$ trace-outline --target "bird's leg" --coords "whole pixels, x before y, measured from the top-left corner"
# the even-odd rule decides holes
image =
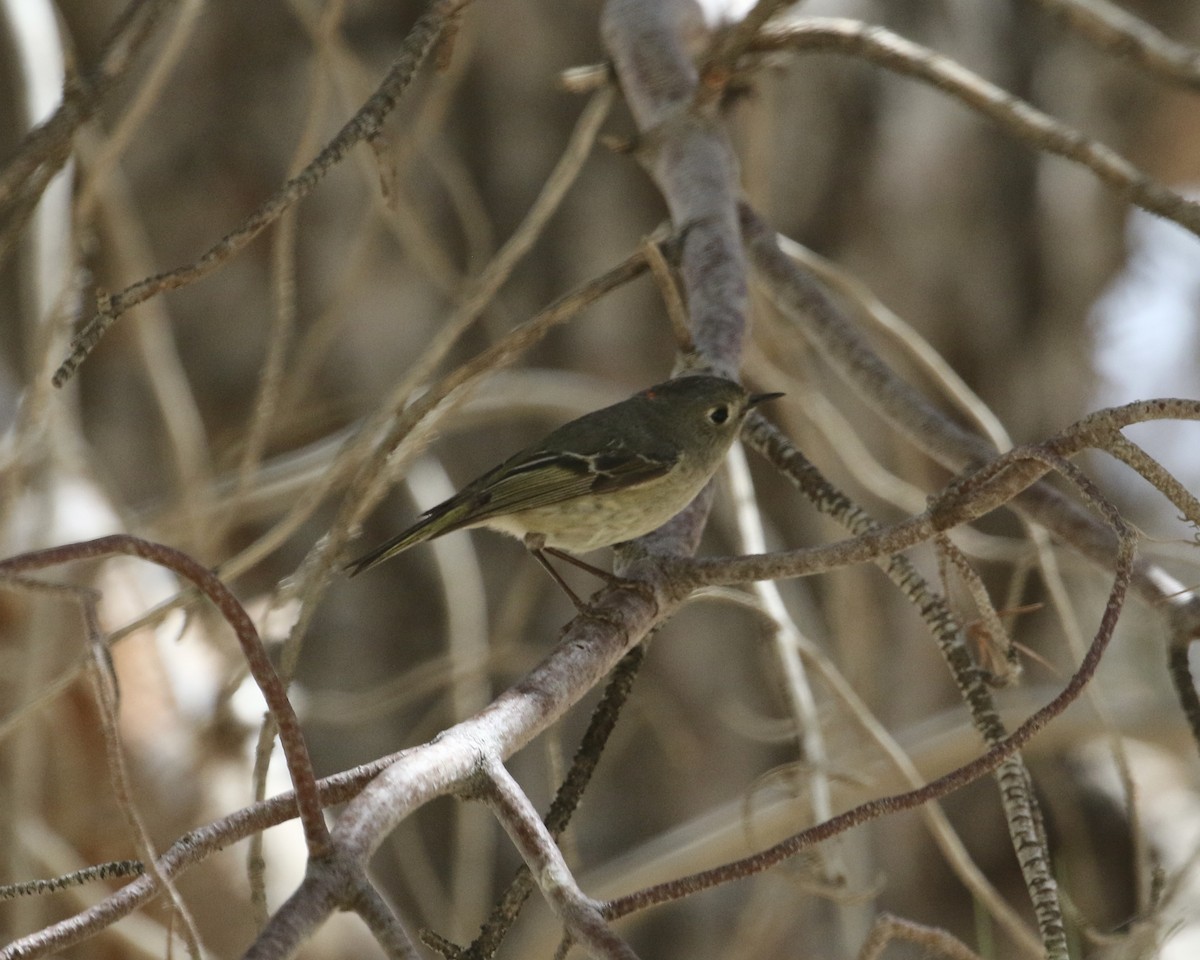
[[[559,559],[589,573],[614,587],[633,590],[653,599],[653,590],[645,584],[635,580],[628,580],[590,564],[571,554],[560,549],[546,546],[544,534],[530,533],[524,537],[525,545],[537,560],[569,597],[580,613],[588,613],[590,608],[582,602],[557,571],[549,562],[546,555]]]
[[[595,576],[611,585],[622,583],[622,579],[611,573],[588,563],[569,553],[556,548],[548,547],[542,547],[543,552],[570,564]]]
[[[587,606],[570,587],[558,572],[550,563],[546,557],[544,551],[557,555],[562,553],[551,548],[546,548],[544,535],[533,533],[525,535],[524,541],[527,548],[532,555],[566,594],[580,613],[586,612]]]

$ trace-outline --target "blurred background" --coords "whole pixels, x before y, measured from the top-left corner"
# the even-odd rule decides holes
[[[66,176],[0,269],[0,417],[4,554],[124,530],[182,548],[207,565],[229,564],[309,499],[312,506],[229,580],[275,645],[304,618],[293,692],[321,775],[424,741],[485,703],[544,656],[573,610],[516,542],[487,533],[456,534],[310,599],[286,589],[343,504],[345,478],[318,496],[339,451],[390,398],[545,186],[589,98],[562,88],[564,69],[603,62],[598,4],[480,0],[470,6],[440,69],[424,68],[374,152],[360,145],[298,208],[210,276],[121,317],[65,391],[47,386],[71,326],[90,316],[94,296],[192,261],[246,217],[340,128],[380,81],[422,5],[380,0],[185,0],[170,5],[99,113],[77,132]],[[1200,241],[1130,206],[1086,171],[1014,141],[939,92],[848,57],[808,54],[767,59],[727,109],[748,199],[775,228],[851,273],[937,350],[1020,442],[1042,439],[1098,407],[1156,395],[1199,396]],[[611,896],[747,853],[812,822],[803,761],[764,621],[735,603],[695,601],[657,634],[630,703],[564,846],[587,893]],[[1199,925],[1194,864],[1200,819],[1196,756],[1165,671],[1164,630],[1156,612],[1133,602],[1095,686],[1095,704],[1081,703],[1037,739],[1028,752],[1080,956],[1180,956]],[[766,875],[627,919],[618,928],[644,957],[852,957],[879,910],[949,930],[986,956],[1028,956],[957,879],[918,813],[882,819]],[[0,883],[135,855],[104,761],[76,611],[57,598],[0,593]],[[1084,42],[1025,0],[811,0],[795,14],[863,18],[935,49],[1118,151],[1166,185],[1189,191],[1200,179],[1200,118],[1195,93],[1157,80]],[[251,764],[260,711],[227,628],[196,606],[125,634],[114,647],[131,792],[157,846],[252,800]],[[643,277],[561,326],[445,417],[350,548],[371,546],[547,428],[670,375],[676,348],[655,283]],[[981,750],[934,643],[909,605],[873,566],[780,586],[800,629],[929,778]],[[555,299],[627,257],[665,218],[663,202],[633,157],[617,148],[634,130],[619,100],[559,208],[493,300],[434,370],[444,375]],[[831,478],[883,520],[918,511],[949,476],[889,429],[757,299],[743,376],[754,387],[788,393],[769,413]],[[406,918],[465,944],[519,861],[484,811],[443,799],[414,815],[378,853],[374,867]],[[1066,550],[1056,553],[1071,609],[1052,604],[1023,526],[998,513],[962,539],[1028,653],[1022,685],[997,695],[1013,726],[1060,687],[1077,662],[1063,634],[1095,629],[1110,579]],[[0,57],[0,161],[13,155],[28,124],[32,74],[62,56],[67,71],[91,71],[124,4],[111,0],[57,0],[57,19],[17,26],[39,2],[10,0]],[[829,679],[813,674],[836,810],[905,786]],[[235,956],[253,934],[241,844],[186,875],[179,885],[212,956]],[[951,796],[943,807],[979,868],[1028,922],[1030,912],[991,780]],[[1198,580],[1190,533],[1152,489],[1098,457],[1083,461],[1147,537],[1142,546],[1189,586]],[[120,630],[177,590],[164,572],[122,561],[57,574],[104,588],[105,629]],[[770,548],[818,544],[843,534],[751,458]],[[586,723],[590,701],[510,763],[522,786],[545,807]],[[67,956],[164,956],[169,915],[159,903]],[[103,893],[96,887],[0,905],[2,941],[71,914]],[[1199,470],[1196,426],[1171,423],[1132,433],[1194,490]],[[1200,44],[1200,6],[1171,0],[1130,0],[1124,7],[1176,40]],[[559,933],[548,909],[533,901],[499,956],[551,956]],[[297,831],[267,834],[271,904],[294,888],[303,865]],[[346,917],[324,928],[305,957],[374,956],[366,930]],[[705,535],[705,553],[739,550],[727,489]],[[935,398],[939,387],[890,339],[869,331],[885,358]],[[1138,797],[1133,815],[1114,767],[1113,742],[1124,740]],[[270,369],[277,400],[264,416],[259,399]],[[966,622],[975,616],[960,586],[950,594]],[[287,786],[276,762],[269,791]],[[932,555],[915,558],[936,581]]]

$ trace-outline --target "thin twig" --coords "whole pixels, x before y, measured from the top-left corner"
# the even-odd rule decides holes
[[[1148,23],[1107,0],[1034,0],[1052,15],[1102,50],[1128,60],[1156,77],[1200,89],[1200,49],[1173,40]]]
[[[113,878],[140,877],[144,872],[144,864],[139,860],[122,860],[97,864],[53,878],[33,880],[0,885],[0,901],[14,899],[19,897],[48,894],[72,887]]]
[[[182,921],[183,937],[192,960],[201,960],[201,939],[192,913],[187,907],[175,883],[160,872],[157,866],[158,855],[145,822],[130,791],[129,775],[118,726],[119,698],[110,655],[103,638],[94,592],[88,591],[79,596],[91,666],[89,677],[99,712],[109,774],[118,805],[133,836],[138,853],[153,879],[169,900],[172,913]]]
[[[980,957],[947,931],[900,918],[884,912],[876,918],[870,934],[860,950],[857,960],[879,960],[889,944],[894,941],[908,942],[922,948],[929,955],[939,955],[949,960],[980,960]]]
[[[977,434],[962,427],[895,374],[871,348],[857,328],[845,318],[820,287],[777,247],[774,232],[746,205],[740,209],[749,252],[759,279],[779,310],[813,344],[828,363],[878,415],[934,459],[953,470],[986,463],[995,455],[995,448]],[[1037,483],[1012,505],[1020,514],[1032,518],[1104,569],[1109,569],[1116,544],[1110,530],[1052,486]],[[1166,600],[1175,630],[1182,637],[1200,634],[1200,598],[1172,594],[1162,586],[1171,579],[1165,572],[1146,561],[1138,562],[1133,586],[1145,601],[1158,605]],[[1160,414],[1188,419],[1190,414]]]
[[[98,935],[160,894],[160,887],[143,873],[121,889],[72,916],[0,947],[0,960],[30,960],[59,953],[67,947]],[[190,830],[167,848],[157,862],[160,874],[174,879],[213,854],[268,828],[295,818],[297,809],[295,793],[288,792],[246,807],[201,827]],[[347,801],[399,755],[395,754],[316,782],[321,804],[327,806]]]
[[[973,724],[988,745],[999,744],[1007,734],[985,676],[974,664],[960,625],[943,596],[931,588],[908,557],[895,553],[875,560],[925,621],[970,713]],[[880,525],[826,480],[787,438],[760,415],[753,415],[744,431],[748,440],[822,511],[853,533],[860,535],[881,529]],[[1029,829],[1030,820],[1036,820],[1036,800],[1020,757],[1014,756],[1002,762],[997,773],[1000,796],[1013,845],[1025,858],[1044,845]],[[1024,931],[1006,914],[999,915],[1019,943],[1025,942]]]
[[[849,19],[812,17],[778,28],[768,28],[760,34],[757,49],[832,52],[857,56],[895,72],[919,79],[946,93],[996,123],[1019,140],[1082,165],[1115,190],[1142,208],[1174,221],[1200,235],[1200,204],[1164,187],[1111,148],[1089,138],[946,57],[885,29]]]
[[[281,742],[297,794],[297,801],[310,854],[316,856],[328,850],[329,835],[322,814],[311,763],[298,720],[250,618],[242,606],[221,580],[185,553],[166,546],[123,534],[116,534],[89,541],[39,550],[0,560],[0,576],[44,568],[74,561],[107,557],[116,554],[136,556],[169,569],[190,581],[212,601],[236,635],[249,668],[279,726]]]
[[[1025,954],[1032,958],[1043,957],[1042,945],[1016,910],[1008,904],[975,863],[940,805],[932,801],[920,808],[928,828],[951,870]],[[883,751],[910,787],[917,788],[924,782],[914,762],[862,699],[829,656],[816,644],[801,635],[798,641],[801,654],[819,673],[836,697],[840,698],[863,730]],[[704,595],[719,596],[751,608],[766,620],[773,619],[756,599],[742,591],[717,588]]]
[[[140,281],[117,293],[99,296],[95,316],[73,339],[71,352],[54,374],[53,383],[61,387],[95,347],[111,324],[130,308],[161,292],[185,286],[204,277],[242,250],[263,230],[286,210],[307,196],[354,145],[375,135],[410,83],[451,16],[470,0],[435,0],[406,36],[401,52],[377,90],[302,172],[285,183],[238,227],[215,244],[191,264]]]
[[[819,822],[832,816],[831,786],[828,772],[830,764],[815,697],[799,653],[801,633],[786,607],[777,585],[770,580],[754,583],[753,588],[772,622],[772,636],[774,649],[797,738],[800,759],[808,770],[806,787],[811,797],[812,817]],[[727,458],[725,468],[730,484],[736,514],[738,551],[744,553],[763,552],[766,548],[765,534],[744,449],[740,442],[735,442]],[[822,861],[827,881],[835,886],[845,883],[846,871],[842,850],[834,849]]]
[[[1096,502],[1119,532],[1120,545],[1113,584],[1099,627],[1081,664],[1062,691],[1045,706],[1033,714],[1010,735],[977,759],[916,790],[870,801],[749,857],[657,885],[607,902],[604,913],[611,920],[658,903],[671,901],[766,869],[812,845],[869,820],[921,805],[951,792],[989,772],[1011,756],[1073,702],[1094,675],[1118,621],[1132,573],[1135,536],[1117,512],[1103,501]],[[1044,449],[1026,454],[1055,469],[1070,466]],[[1058,937],[1046,944],[1049,955],[1066,957],[1065,939]]]
[[[48,185],[70,156],[72,137],[81,125],[95,115],[150,37],[158,20],[177,0],[132,0],[117,18],[101,50],[96,68],[84,77],[75,78],[66,85],[62,100],[52,116],[31,131],[0,173],[0,218],[8,221],[0,238],[0,263],[8,255]]]

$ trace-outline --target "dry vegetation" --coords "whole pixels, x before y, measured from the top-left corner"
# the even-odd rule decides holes
[[[1200,630],[1196,420],[1198,397],[1199,207],[1184,191],[1200,177],[1200,7],[1169,0],[836,0],[758,4],[745,23],[713,30],[690,0],[579,2],[496,0],[0,0],[0,530],[0,884],[0,958],[492,956],[701,957],[1189,957],[1200,948],[1200,706],[1187,655]],[[715,490],[661,532],[615,552],[616,570],[640,586],[604,588],[580,617],[516,543],[488,533],[447,536],[350,582],[340,564],[545,429],[685,367],[706,366],[789,396],[749,424]]]

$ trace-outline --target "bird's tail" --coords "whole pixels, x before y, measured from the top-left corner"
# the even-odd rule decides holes
[[[436,507],[420,517],[414,525],[365,554],[345,565],[348,576],[352,577],[372,568],[416,544],[459,528],[463,525],[463,515],[467,512],[463,504],[448,502]]]

